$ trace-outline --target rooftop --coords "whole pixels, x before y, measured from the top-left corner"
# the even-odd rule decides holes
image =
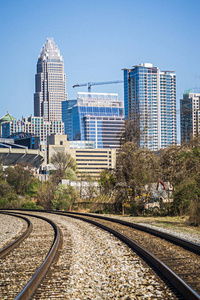
[[[185,90],[183,94],[185,95],[194,94],[200,94],[200,88],[190,88],[192,89]]]
[[[8,111],[0,120],[0,124],[4,122],[9,122],[13,120],[16,120],[16,118],[14,118]]]
[[[5,166],[14,165],[21,162],[31,163],[34,167],[39,168],[39,166],[43,163],[44,159],[43,153],[39,150],[29,149],[26,147],[21,145],[13,144],[12,140],[11,140],[10,144],[8,140],[2,139],[0,141],[0,163]]]
[[[118,95],[119,94],[113,93],[99,93],[83,92],[78,92],[78,97],[77,97],[78,99],[87,100],[115,100],[113,101],[119,100],[121,101]]]
[[[53,40],[53,38],[47,38],[47,40],[41,51],[40,55],[39,55],[38,59],[46,60],[50,59],[58,59],[62,61],[63,60],[61,54],[60,56],[60,52],[58,48],[55,44]]]
[[[123,107],[123,101],[119,98],[118,94],[102,93],[90,93],[84,92],[86,93],[78,93],[77,102],[78,103],[74,106],[82,106],[105,107]]]

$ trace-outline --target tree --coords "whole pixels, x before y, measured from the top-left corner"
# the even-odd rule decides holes
[[[95,178],[86,173],[85,174],[81,174],[81,177],[79,181],[80,182],[79,189],[79,195],[80,199],[87,199],[87,201],[89,201],[93,198],[96,198],[98,194],[98,184]]]
[[[9,197],[9,195],[13,194],[13,188],[5,181],[0,181],[0,198]]]
[[[73,159],[69,153],[63,152],[57,151],[59,152],[54,153],[51,159],[51,163],[55,166],[56,169],[54,173],[54,181],[55,179],[58,183],[61,179],[66,178],[66,171],[68,170],[68,175],[70,171],[69,170],[70,169],[74,172],[74,176],[77,172],[77,165],[75,159]]]
[[[37,192],[37,205],[39,205],[46,209],[51,209],[52,207],[52,203],[54,198],[54,194],[56,190],[57,186],[58,185],[53,182],[48,181],[41,183],[40,187]]]
[[[98,180],[99,184],[101,193],[101,195],[106,195],[106,197],[111,197],[113,195],[117,181],[116,182],[116,177],[114,172],[109,170],[105,170],[101,172],[99,182]]]
[[[9,185],[10,185],[14,188],[15,192],[19,195],[24,195],[28,190],[35,180],[31,171],[23,166],[23,165],[18,164],[20,165],[10,166],[8,167],[5,172],[6,175],[6,179]]]
[[[138,113],[136,117],[133,112],[129,117],[129,118],[124,121],[124,125],[122,130],[119,135],[120,144],[121,146],[127,143],[127,142],[131,142],[137,144],[139,147],[140,143],[140,137],[141,133],[140,126],[140,116]]]
[[[129,187],[132,191],[133,199],[136,195],[140,195],[144,189],[144,185],[150,185],[158,181],[160,174],[160,170],[157,156],[154,153],[147,149],[142,149],[138,147],[135,143],[128,142],[122,146],[117,157],[116,170],[117,181],[123,183],[127,188]]]
[[[4,180],[5,178],[3,168],[3,167],[0,163],[0,181]]]
[[[116,202],[122,206],[122,212],[125,206],[129,212],[136,214],[143,209],[143,205],[141,197],[146,189],[150,190],[152,185],[157,182],[160,176],[160,168],[158,158],[154,153],[147,149],[139,148],[138,144],[130,142],[126,142],[121,148],[118,154],[116,164],[116,176],[117,182],[116,188],[118,191],[116,195]],[[137,200],[136,196],[139,196]]]
[[[69,210],[70,206],[72,206],[74,202],[77,198],[77,193],[73,187],[69,185],[66,186],[64,185],[59,184],[54,194],[54,200],[53,198],[52,204],[53,208],[59,210]]]
[[[67,168],[65,175],[66,179],[70,180],[71,181],[77,181],[77,177],[76,170],[75,172],[72,168],[68,167],[70,168]]]
[[[168,148],[161,151],[160,156],[160,164],[162,171],[163,179],[170,182],[173,186],[174,194],[174,200],[172,204],[172,208],[174,213],[183,214],[190,213],[190,218],[192,223],[200,223],[200,172],[199,168],[200,162],[200,142],[197,138],[192,140],[188,143],[180,146],[173,146]]]

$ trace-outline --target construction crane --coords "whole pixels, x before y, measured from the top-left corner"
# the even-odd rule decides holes
[[[74,88],[76,87],[87,86],[88,88],[88,92],[91,92],[91,86],[96,85],[112,84],[123,83],[123,80],[116,80],[118,81],[114,81],[98,82],[91,82],[80,84],[76,84],[71,86]]]

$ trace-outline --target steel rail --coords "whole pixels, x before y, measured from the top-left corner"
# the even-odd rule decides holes
[[[92,217],[95,218],[101,219],[117,223],[137,229],[143,231],[147,232],[154,235],[165,239],[187,249],[196,253],[196,254],[200,254],[200,245],[197,244],[167,233],[158,230],[134,223],[122,220],[116,218],[112,218],[103,216],[99,216],[92,214],[71,212],[67,212],[68,214],[72,214]]]
[[[69,212],[46,210],[41,211],[42,212],[58,214],[86,221],[108,231],[112,233],[128,245],[134,250],[135,250],[145,259],[153,266],[163,274],[183,295],[186,299],[191,300],[200,300],[200,296],[188,285],[178,276],[169,268],[161,261],[147,250],[123,234],[114,230],[114,229],[108,227],[95,221],[87,219],[80,216],[87,216],[107,220],[113,222],[119,223],[140,230],[148,232],[151,234],[164,238],[178,245],[186,248],[199,254],[200,252],[200,245],[191,242],[163,232],[141,225],[113,218],[94,215],[92,214]],[[29,211],[24,209],[23,211]]]
[[[27,300],[31,298],[31,297],[35,292],[48,270],[50,266],[53,261],[58,249],[61,239],[61,234],[59,229],[56,224],[49,219],[45,218],[45,217],[29,214],[24,214],[25,215],[38,218],[43,220],[47,222],[53,227],[55,235],[54,238],[51,248],[48,253],[45,259],[38,269],[23,289],[18,295],[15,299],[16,300]],[[23,213],[16,213],[22,215],[23,215]]]
[[[5,214],[14,216],[22,219],[26,221],[27,223],[27,227],[26,231],[22,234],[16,239],[12,242],[6,246],[4,248],[0,249],[0,259],[4,257],[16,247],[31,233],[33,225],[32,224],[29,219],[28,219],[25,217],[17,215],[13,213],[4,212],[0,212],[1,214]]]
[[[117,237],[125,243],[132,249],[135,251],[135,250],[153,266],[171,282],[173,286],[175,286],[178,291],[188,300],[200,300],[200,296],[188,285],[158,258],[136,242],[125,235],[109,227],[95,221],[94,220],[86,219],[84,217],[69,213],[63,213],[59,212],[59,214],[78,219],[82,220],[97,226],[111,233]]]
[[[115,218],[108,217],[104,216],[94,215],[96,214],[70,212],[66,211],[44,210],[30,210],[32,211],[40,212],[53,213],[60,213],[58,212],[65,213],[86,216],[92,217],[109,221],[122,224],[123,225],[131,227],[139,230],[147,232],[154,235],[165,239],[187,249],[196,253],[196,254],[200,254],[200,245],[184,239],[178,237],[149,227],[135,223],[122,220]],[[26,209],[25,209],[17,209],[20,211],[30,211]]]

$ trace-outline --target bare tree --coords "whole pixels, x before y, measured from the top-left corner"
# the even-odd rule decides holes
[[[200,224],[200,171],[199,167],[200,163],[200,141],[197,137],[187,143],[180,146],[173,146],[168,148],[161,151],[160,156],[160,164],[162,171],[164,181],[169,181],[173,185],[174,195],[174,200],[172,206],[173,212],[181,215],[188,213],[192,222],[196,224]]]
[[[54,183],[56,182],[50,181],[51,182],[47,181],[41,183],[40,187],[37,192],[37,205],[40,205],[46,209],[51,209],[52,207],[52,202],[54,198],[54,194],[56,190],[57,186],[58,185]]]
[[[120,150],[117,158],[116,175],[119,182],[123,183],[132,190],[133,199],[136,195],[136,194],[140,195],[145,185],[149,185],[157,181],[160,175],[160,169],[158,161],[158,157],[154,153],[147,149],[143,149],[139,148],[137,144],[129,142],[124,144]]]
[[[58,181],[66,177],[66,172],[69,168],[71,169],[75,172],[77,172],[77,165],[75,159],[73,159],[69,153],[59,151],[54,154],[53,155],[51,159],[51,163],[55,166],[56,170],[54,174],[55,179],[57,178]]]
[[[138,113],[137,117],[129,116],[129,119],[125,120],[123,128],[119,136],[121,146],[128,142],[132,142],[138,145],[139,147],[140,143],[140,133],[141,135],[140,128],[140,116]]]

